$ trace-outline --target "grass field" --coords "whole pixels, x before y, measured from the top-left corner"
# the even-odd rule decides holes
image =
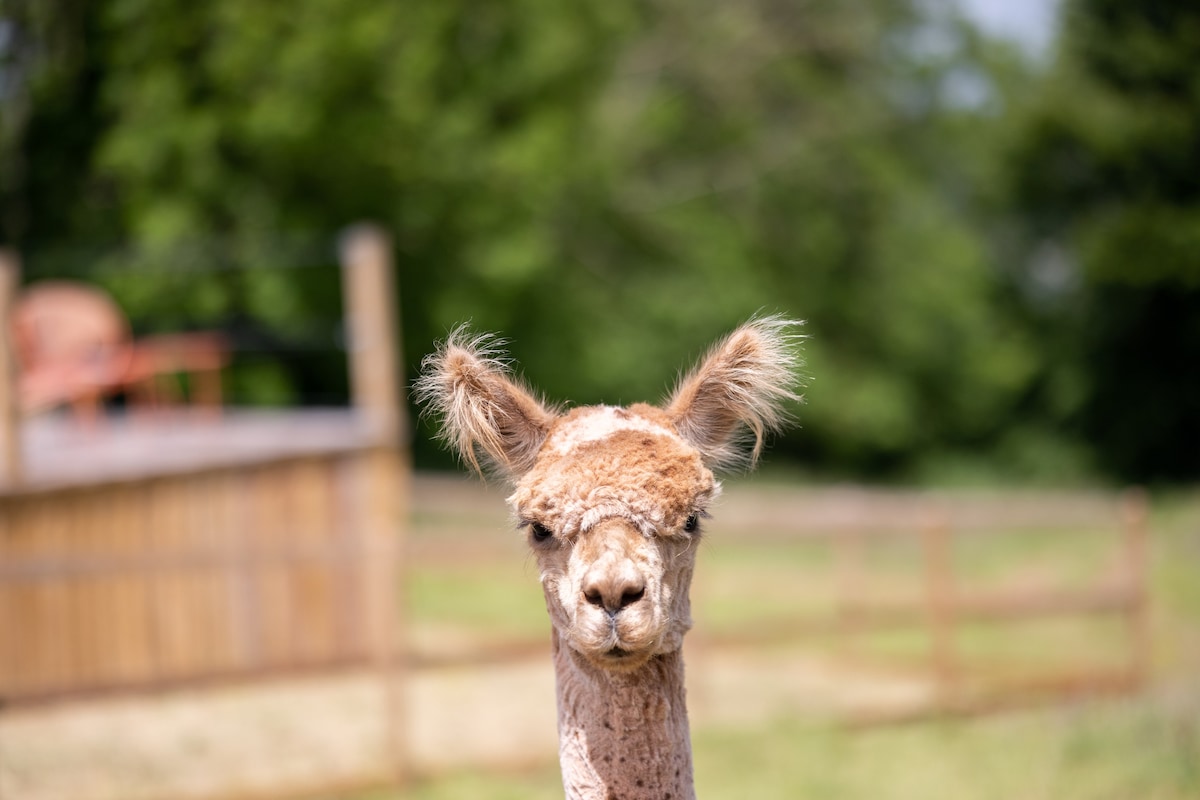
[[[694,736],[697,793],[704,798],[836,798],[840,800],[993,800],[1101,800],[1193,800],[1200,795],[1200,709],[1192,701],[1147,700],[1012,714],[968,721],[936,722],[855,732],[793,720],[779,720],[752,730],[699,730]],[[555,763],[533,771],[518,773],[462,773],[420,782],[405,796],[416,799],[491,798],[498,800],[540,800],[563,796]]]
[[[781,713],[747,724],[694,728],[697,793],[703,798],[794,797],[897,799],[1045,798],[1054,800],[1148,798],[1179,800],[1200,798],[1200,509],[1194,499],[1159,500],[1154,504],[1151,584],[1154,640],[1152,685],[1137,698],[1099,699],[970,719],[929,721],[855,731],[817,717]],[[697,635],[716,638],[752,626],[786,629],[790,621],[830,612],[837,564],[827,540],[772,535],[719,537],[716,523],[701,555],[694,591]],[[432,639],[446,631],[481,641],[544,640],[546,624],[535,572],[519,548],[507,539],[473,548],[470,557],[421,559],[406,597],[413,629]],[[1085,532],[1025,530],[1011,535],[964,538],[954,554],[964,580],[976,585],[1083,584],[1109,569],[1116,537]],[[1125,632],[1119,622],[1078,618],[966,630],[962,646],[972,660],[1030,670],[1082,660],[1121,660]],[[515,771],[464,772],[420,778],[402,796],[414,798],[561,798],[557,766],[550,755],[542,766]],[[898,592],[910,591],[919,560],[914,544],[897,539],[872,551],[872,574]],[[891,659],[920,665],[927,644],[919,628],[870,637],[862,647]],[[827,635],[805,634],[816,651],[831,647]],[[497,539],[510,536],[502,522],[489,522]],[[390,800],[395,794],[376,794],[353,800]],[[447,523],[436,515],[425,521],[434,528]]]

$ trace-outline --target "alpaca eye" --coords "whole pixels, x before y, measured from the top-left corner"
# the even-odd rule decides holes
[[[545,526],[533,521],[530,525],[532,539],[537,543],[543,543],[549,540],[553,537],[553,532]]]
[[[684,532],[689,533],[695,533],[699,526],[699,516],[696,514],[691,514],[687,519],[683,527]]]

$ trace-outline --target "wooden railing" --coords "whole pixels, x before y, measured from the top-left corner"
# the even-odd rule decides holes
[[[1146,495],[1140,490],[1129,490],[1120,501],[1121,551],[1115,554],[1119,570],[1081,588],[1049,586],[1004,590],[969,589],[961,584],[954,563],[954,530],[943,513],[930,512],[928,525],[911,532],[919,536],[923,563],[921,595],[904,599],[882,597],[873,591],[871,576],[862,568],[866,537],[853,531],[840,533],[836,538],[841,566],[837,631],[843,655],[853,662],[864,658],[855,645],[857,639],[877,630],[899,627],[922,627],[928,643],[927,668],[935,683],[935,700],[930,706],[900,713],[865,714],[860,721],[869,722],[947,712],[972,713],[1062,694],[1132,690],[1146,683],[1150,667],[1150,628],[1147,577],[1148,528]],[[1015,680],[997,680],[981,690],[974,679],[981,667],[966,662],[959,648],[960,629],[968,625],[1011,625],[1056,617],[1071,617],[1101,615],[1122,619],[1126,632],[1125,656],[1121,665],[1077,664],[1065,671],[1042,670]]]

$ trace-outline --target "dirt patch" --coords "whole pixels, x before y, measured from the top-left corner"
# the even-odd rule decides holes
[[[389,773],[388,692],[375,673],[350,672],[331,677],[298,679],[263,685],[181,692],[135,700],[109,700],[10,712],[0,717],[0,798],[27,800],[147,800],[164,797],[193,798],[254,794],[362,783]],[[426,774],[467,766],[507,766],[554,760],[557,748],[553,675],[549,655],[505,664],[414,671],[404,689],[403,733],[411,769]],[[751,724],[785,715],[827,715],[864,705],[920,703],[927,689],[916,683],[850,676],[831,665],[796,652],[744,652],[697,653],[689,658],[689,705],[695,725]]]

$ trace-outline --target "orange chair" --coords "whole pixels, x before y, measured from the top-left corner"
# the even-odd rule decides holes
[[[178,384],[167,381],[179,374],[188,374],[192,402],[219,408],[221,401],[220,371],[228,362],[228,346],[222,334],[211,332],[162,335],[133,339],[125,315],[109,296],[95,287],[67,281],[45,281],[28,286],[18,297],[13,313],[12,331],[18,366],[18,397],[23,412],[32,413],[63,405],[70,405],[82,422],[93,422],[99,417],[102,399],[123,393],[132,404],[158,407],[179,397]]]

